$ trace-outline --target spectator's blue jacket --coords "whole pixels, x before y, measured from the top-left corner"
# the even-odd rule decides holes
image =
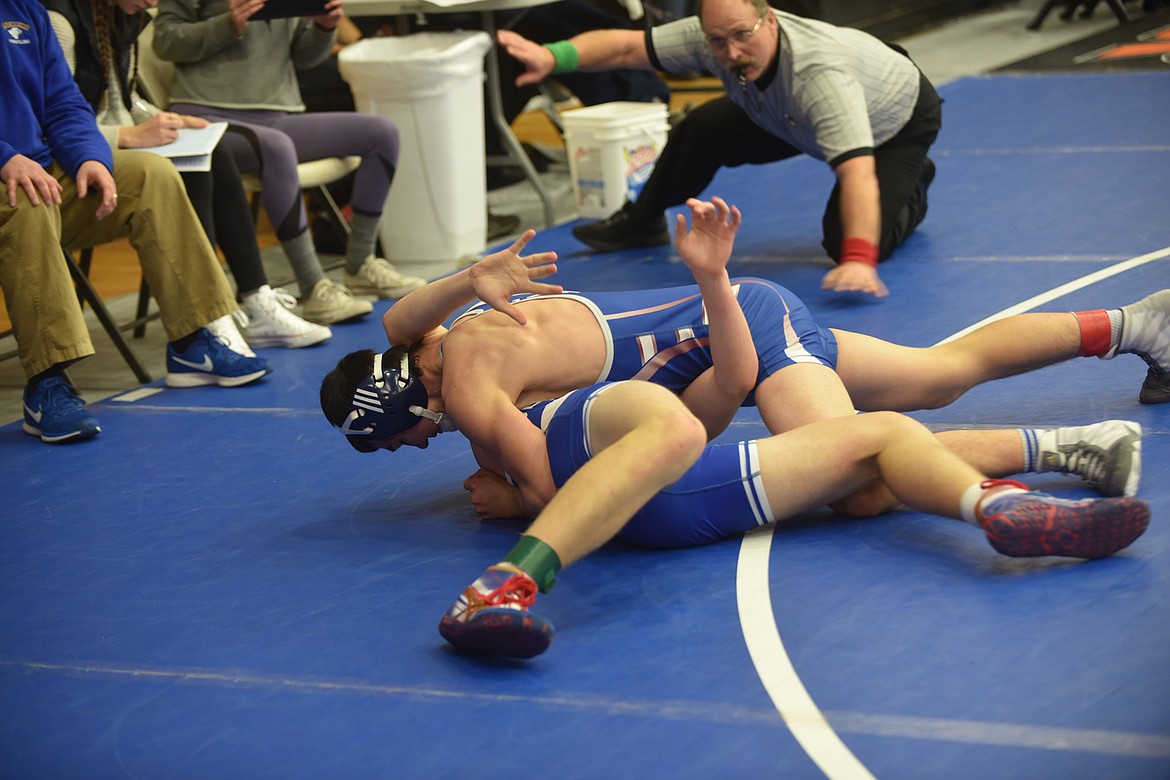
[[[81,94],[71,74],[45,10],[37,0],[0,0],[0,168],[16,154],[21,154],[47,167],[55,158],[72,178],[84,162],[95,159],[113,171],[112,151],[97,127],[93,111]]]

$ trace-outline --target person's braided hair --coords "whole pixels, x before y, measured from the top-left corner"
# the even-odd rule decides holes
[[[116,15],[119,11],[118,7],[107,0],[91,0],[94,24],[97,35],[101,65],[101,77],[103,86],[108,93],[109,88],[108,77],[114,65],[113,36]],[[131,70],[127,80],[128,97],[136,91],[139,49],[138,39],[136,35],[132,45]],[[139,33],[147,21],[145,13],[139,13]]]

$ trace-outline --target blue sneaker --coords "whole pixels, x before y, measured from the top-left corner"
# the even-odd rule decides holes
[[[173,344],[168,344],[166,386],[179,388],[212,385],[231,387],[243,385],[260,378],[271,371],[267,361],[258,357],[247,357],[229,349],[225,343],[214,337],[208,329],[202,327],[193,343],[182,354],[176,351]]]
[[[1064,556],[1082,558],[1098,558],[1110,556],[1128,546],[1145,532],[1150,520],[1149,506],[1145,501],[1133,497],[1095,498],[1076,500],[1059,499],[1039,492],[1030,491],[988,496],[979,513],[983,528],[992,546],[1002,554],[1014,557]],[[988,480],[993,484],[1002,484],[1006,481]]]
[[[54,376],[43,380],[31,391],[26,387],[23,398],[24,414],[23,431],[27,434],[40,437],[43,442],[54,443],[93,438],[101,431],[98,422],[85,408],[85,402],[77,393],[74,387],[62,377]]]
[[[539,588],[531,577],[519,569],[504,564],[490,567],[471,585],[461,595],[440,621],[439,630],[442,636],[458,650],[493,656],[527,659],[543,653],[553,641],[554,629],[550,622],[527,611],[535,600]]]

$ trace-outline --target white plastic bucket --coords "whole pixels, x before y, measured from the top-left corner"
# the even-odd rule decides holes
[[[563,117],[564,133],[572,183],[580,217],[605,218],[620,209],[627,200],[635,200],[651,173],[668,134],[667,107],[661,103],[613,102],[566,112]]]
[[[400,131],[400,157],[380,226],[380,239],[386,257],[392,261],[447,262],[482,250],[486,242],[486,199],[482,59],[490,47],[490,38],[482,31],[441,33],[419,33],[406,36],[365,39],[343,49],[338,57],[341,76],[350,84],[358,110],[393,119]]]

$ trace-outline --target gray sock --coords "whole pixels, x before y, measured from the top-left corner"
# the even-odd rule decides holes
[[[305,230],[298,236],[292,239],[280,242],[289,260],[299,285],[302,297],[309,295],[313,288],[325,275],[315,248],[309,231]]]
[[[351,224],[351,233],[347,242],[345,266],[348,273],[356,274],[369,255],[374,254],[380,216],[373,216],[354,212]]]

